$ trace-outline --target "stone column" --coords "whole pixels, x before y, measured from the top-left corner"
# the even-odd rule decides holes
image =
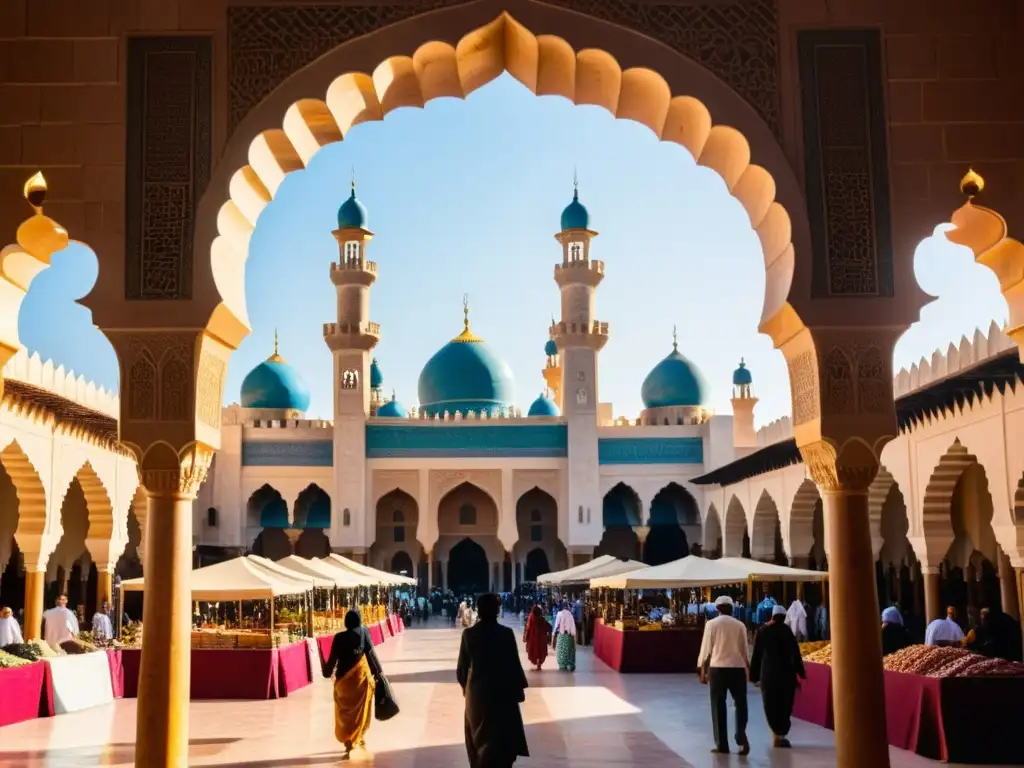
[[[169,457],[154,457],[152,468],[142,465],[143,482],[149,495],[146,590],[143,623],[146,629],[140,662],[135,764],[157,768],[185,768],[188,764],[189,734],[191,599],[189,588],[192,553],[192,505],[211,462],[213,451],[206,447],[194,444],[178,468],[163,466]]]
[[[304,530],[296,528],[289,528],[284,530],[293,554],[296,554],[298,540]]]
[[[574,567],[585,564],[594,559],[594,547],[584,546],[574,546],[569,548],[570,567]]]
[[[97,567],[97,593],[96,610],[101,612],[104,601],[113,606],[113,583],[114,569],[107,566]]]
[[[644,561],[645,553],[645,544],[650,532],[650,526],[635,526],[633,529],[635,534],[636,534],[639,545],[640,552],[639,553],[641,561]]]
[[[428,595],[432,593],[433,586],[434,566],[433,551],[429,551],[427,554],[427,561],[428,565],[427,574],[427,591]]]
[[[36,563],[30,564],[26,557],[24,624],[24,636],[27,641],[42,639],[42,617],[44,606],[46,575],[45,562],[42,565],[40,570]]]
[[[1003,612],[1019,621],[1021,617],[1017,584],[1017,575],[1007,555],[1001,551],[998,566],[998,573],[1000,581],[1001,599],[1001,605]]]
[[[442,591],[447,591],[447,568],[448,560],[440,560],[440,577],[441,587]]]
[[[943,614],[941,603],[941,593],[940,589],[941,579],[939,568],[932,566],[922,566],[923,583],[924,591],[925,619],[926,625]]]

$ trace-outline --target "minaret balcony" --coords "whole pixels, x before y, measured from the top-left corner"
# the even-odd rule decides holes
[[[560,288],[569,285],[583,284],[592,287],[597,287],[604,278],[605,265],[603,261],[582,259],[567,261],[555,266],[554,277]]]
[[[323,327],[324,340],[331,351],[352,350],[372,350],[380,341],[380,324],[373,322],[348,324],[344,323],[325,323]]]
[[[550,333],[560,350],[564,348],[583,347],[599,350],[607,343],[609,336],[609,323],[595,320],[589,323],[567,322],[557,322],[551,326]]]
[[[330,264],[330,276],[333,283],[337,286],[354,284],[368,286],[372,285],[377,277],[377,263],[356,257],[349,257]]]

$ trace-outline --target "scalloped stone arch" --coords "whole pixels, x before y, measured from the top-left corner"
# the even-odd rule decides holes
[[[436,11],[341,46],[287,80],[244,119],[229,144],[197,211],[195,296],[211,312],[206,330],[235,349],[249,331],[243,279],[250,241],[259,216],[288,174],[305,168],[321,147],[343,139],[355,125],[379,120],[399,107],[421,107],[437,97],[463,98],[506,71],[538,95],[560,95],[578,104],[602,106],[616,117],[636,121],[648,127],[659,139],[684,146],[700,165],[715,170],[745,210],[761,244],[767,278],[760,331],[770,336],[778,349],[799,338],[791,347],[793,355],[814,347],[809,332],[789,300],[795,277],[803,288],[810,284],[809,264],[797,262],[796,253],[810,254],[810,230],[799,184],[775,136],[742,98],[692,60],[636,33],[565,9],[526,3],[514,5],[520,21],[490,2]],[[411,52],[381,60],[379,52],[397,49]],[[817,388],[801,396],[818,398]],[[535,35],[531,28],[551,33]]]
[[[957,484],[967,468],[976,463],[977,459],[957,438],[939,461],[930,477],[924,493],[922,519],[922,530],[930,555],[937,555],[940,560],[954,539],[954,535],[950,517],[950,511],[954,492]],[[934,557],[922,557],[918,555],[923,562],[930,562]]]
[[[868,490],[868,508],[870,529],[872,541],[873,554],[877,559],[884,544],[882,533],[882,518],[883,508],[893,488],[898,487],[894,477],[884,466],[880,465],[879,469]]]
[[[13,483],[18,501],[18,521],[15,533],[15,537],[21,550],[30,552],[38,550],[43,536],[48,533],[46,492],[40,476],[35,467],[16,439],[12,439],[0,453],[0,461]],[[58,518],[57,527],[60,527]]]
[[[742,556],[742,540],[745,533],[748,537],[746,514],[744,508],[738,497],[734,494],[730,499],[726,509],[723,530],[723,556]]]
[[[705,555],[710,552],[718,548],[720,540],[724,547],[724,529],[721,516],[713,502],[709,504],[707,512],[702,522],[703,538],[703,543],[702,548]],[[711,541],[712,535],[716,537]]]
[[[769,560],[775,557],[775,544],[776,524],[781,525],[781,519],[777,504],[766,488],[758,499],[754,509],[749,533],[752,558],[760,560]]]
[[[814,523],[815,509],[821,501],[821,497],[817,487],[813,480],[805,479],[798,488],[790,508],[788,534],[784,539],[788,555],[790,559],[807,557],[814,545]]]
[[[90,462],[87,459],[75,474],[82,488],[85,498],[89,524],[87,538],[91,540],[100,540],[111,541],[115,538],[116,526],[112,501],[105,485]]]

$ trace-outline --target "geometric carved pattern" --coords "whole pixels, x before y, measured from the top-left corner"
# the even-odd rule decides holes
[[[719,0],[702,4],[672,0],[544,0],[546,2],[637,31],[700,63],[747,100],[776,134],[780,136],[778,66],[778,20],[775,0]],[[429,0],[372,4],[364,0],[353,0],[329,6],[245,6],[228,8],[228,82],[229,136],[249,111],[291,75],[339,45],[427,11],[463,4],[468,0]],[[381,55],[409,54],[413,51],[389,51]]]
[[[127,83],[126,250],[125,295],[128,299],[155,300],[191,299],[192,292],[192,252],[195,209],[209,179],[211,168],[212,126],[212,40],[208,37],[129,37],[128,42]]]
[[[791,384],[793,404],[793,422],[796,427],[816,419],[820,416],[819,391],[819,383],[816,369],[814,353],[809,350],[798,354],[789,364],[789,371]]]
[[[833,347],[822,364],[823,379],[822,384],[822,396],[824,412],[829,415],[851,415],[855,412],[854,383],[852,365],[843,350],[838,347]]]
[[[193,377],[192,362],[194,357],[195,333],[165,333],[127,334],[122,363],[127,369],[126,391],[122,390],[122,397],[127,397],[127,421],[190,421],[193,417]]]
[[[798,48],[804,134],[806,189],[813,247],[812,296],[893,296],[891,221],[880,31],[872,30],[799,31]]]
[[[227,369],[227,363],[221,358],[206,349],[201,353],[196,388],[197,405],[196,416],[201,423],[214,428],[220,428],[222,396]]]
[[[633,30],[653,39],[698,63],[723,81],[752,106],[777,136],[782,136],[779,112],[778,43],[778,14],[775,0],[720,0],[716,2],[694,2],[690,0],[541,0],[548,4],[565,8]]]

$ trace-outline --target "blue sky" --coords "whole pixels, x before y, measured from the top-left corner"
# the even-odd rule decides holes
[[[661,143],[640,124],[615,120],[600,107],[577,107],[558,97],[536,97],[506,74],[464,101],[440,98],[422,110],[400,109],[381,122],[356,126],[344,141],[321,150],[306,171],[290,174],[257,223],[247,270],[247,297],[253,331],[232,358],[224,401],[236,401],[243,376],[271,353],[275,328],[279,329],[282,354],[304,374],[313,396],[309,416],[332,417],[331,359],[322,339],[322,324],[336,319],[336,295],[327,273],[338,247],[332,235],[337,209],[348,194],[353,168],[375,237],[368,252],[380,270],[371,298],[371,317],[382,325],[382,340],[375,352],[383,369],[386,389],[408,405],[415,404],[418,373],[432,354],[461,330],[462,295],[469,293],[473,330],[508,361],[516,377],[516,400],[524,409],[543,389],[543,348],[552,313],[558,313],[559,298],[552,271],[561,251],[554,238],[562,208],[571,200],[574,167],[578,171],[580,195],[599,234],[592,255],[606,262],[606,278],[597,296],[598,317],[611,323],[611,339],[600,358],[600,400],[614,403],[616,415],[636,416],[641,409],[640,386],[647,372],[671,350],[673,324],[678,328],[680,350],[704,373],[709,406],[728,413],[732,371],[743,356],[754,375],[758,425],[791,412],[785,360],[756,329],[763,301],[764,273],[758,241],[744,212],[715,173],[699,167],[682,147]],[[77,299],[87,294],[97,277],[97,259],[86,247],[76,245],[55,256],[52,267],[36,278],[22,308],[20,331],[24,345],[108,388],[117,388],[117,356]],[[923,242],[914,258],[920,286],[940,299],[929,306],[896,348],[897,369],[1007,315],[994,275],[974,263],[969,252],[936,238]]]

